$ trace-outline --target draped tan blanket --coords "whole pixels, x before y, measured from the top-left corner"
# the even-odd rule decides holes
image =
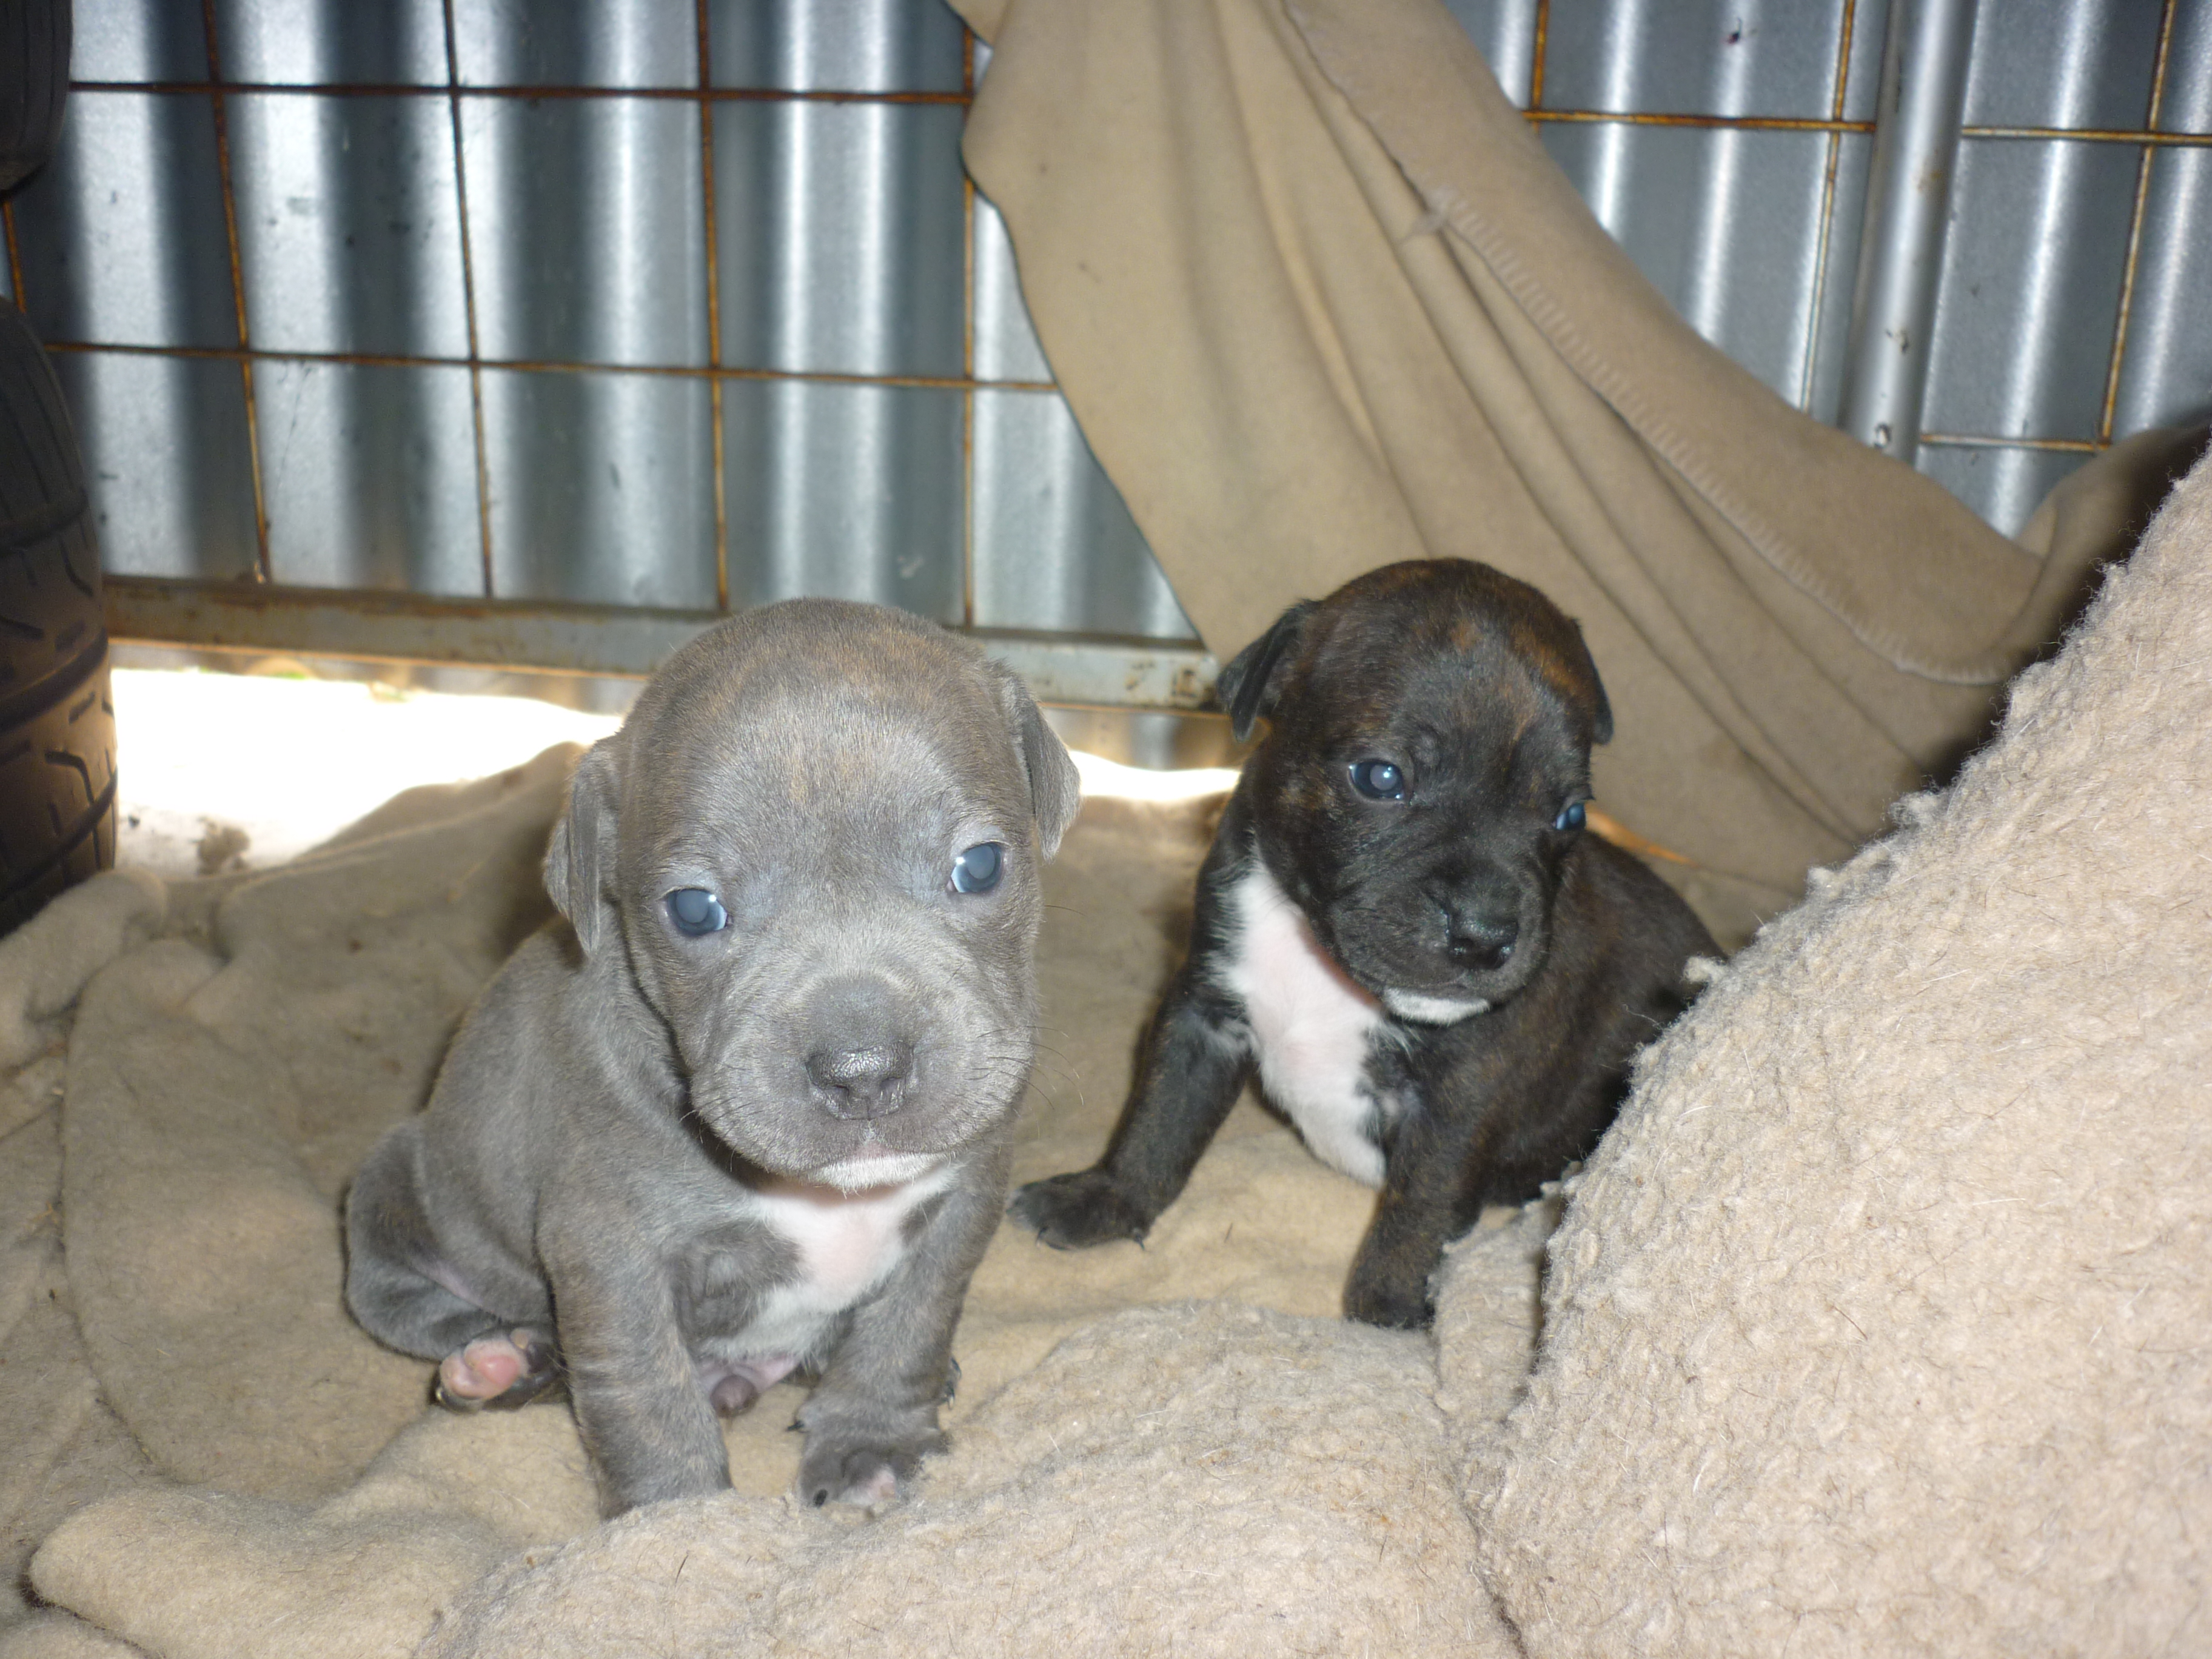
[[[1988,729],[1997,686],[2062,625],[2092,564],[2124,549],[2109,518],[2038,526],[2028,549],[2000,537],[1933,483],[1787,405],[1685,325],[1593,217],[1439,0],[959,0],[958,9],[994,46],[964,139],[969,169],[1006,221],[1036,330],[1073,410],[1206,642],[1224,655],[1257,635],[1283,607],[1397,558],[1468,556],[1534,583],[1582,623],[1612,697],[1618,736],[1596,758],[1599,805],[1639,835],[1692,860],[1668,869],[1725,943],[1795,898],[1808,866],[1832,862],[1882,826],[1889,801],[1943,772]]]

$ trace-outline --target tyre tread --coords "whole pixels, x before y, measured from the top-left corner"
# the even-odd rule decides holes
[[[116,834],[116,741],[96,545],[76,442],[59,385],[34,334],[15,307],[0,300],[0,933],[25,919],[62,888],[113,863]]]

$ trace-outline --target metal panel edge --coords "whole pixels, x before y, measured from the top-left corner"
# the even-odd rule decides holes
[[[641,678],[690,638],[722,618],[714,612],[526,601],[442,601],[402,592],[362,592],[219,581],[191,581],[110,575],[104,585],[108,635],[118,641],[240,653],[305,653],[370,660]],[[1194,645],[1131,639],[976,629],[962,634],[1021,676],[1040,702],[1070,707],[1194,711],[1208,702],[1218,666],[1214,657]]]

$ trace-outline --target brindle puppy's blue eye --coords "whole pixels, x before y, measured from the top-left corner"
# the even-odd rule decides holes
[[[1407,794],[1406,781],[1401,769],[1385,760],[1370,758],[1354,763],[1350,771],[1351,781],[1356,791],[1368,799],[1378,800],[1403,800]]]
[[[1581,830],[1586,823],[1585,803],[1576,801],[1565,807],[1555,820],[1554,826],[1555,830],[1565,832]]]
[[[1003,872],[1002,845],[987,842],[969,847],[957,856],[951,876],[956,890],[967,895],[989,892],[999,884]]]
[[[670,918],[679,931],[689,936],[702,936],[720,931],[728,925],[729,917],[724,906],[712,891],[702,888],[687,888],[672,890],[665,898]]]

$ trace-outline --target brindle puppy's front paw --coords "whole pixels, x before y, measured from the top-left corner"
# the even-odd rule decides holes
[[[923,1456],[944,1450],[949,1442],[941,1431],[934,1431],[894,1444],[859,1443],[840,1433],[810,1434],[799,1473],[796,1490],[802,1502],[817,1508],[832,1502],[866,1506],[900,1499],[908,1494]]]
[[[1382,1279],[1366,1281],[1356,1277],[1346,1290],[1345,1316],[1351,1320],[1390,1329],[1424,1329],[1433,1322],[1433,1312],[1419,1282],[1410,1287],[1394,1285]]]
[[[1035,1231],[1042,1242],[1056,1249],[1073,1249],[1123,1239],[1142,1242],[1153,1218],[1127,1198],[1104,1171],[1094,1169],[1056,1176],[1024,1185],[1015,1193],[1007,1209],[1014,1219]]]

